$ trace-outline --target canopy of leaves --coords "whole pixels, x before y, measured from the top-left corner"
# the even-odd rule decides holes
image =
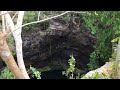
[[[84,22],[87,28],[88,27],[89,27],[93,35],[95,35],[97,39],[97,44],[95,45],[96,61],[97,59],[97,58],[104,63],[111,57],[112,51],[112,45],[111,40],[118,37],[120,34],[120,12],[118,11],[89,11],[88,13],[83,15],[83,18],[85,22]],[[116,38],[114,41],[117,40]]]

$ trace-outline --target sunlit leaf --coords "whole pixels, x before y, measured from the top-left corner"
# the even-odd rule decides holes
[[[112,58],[115,58],[117,54],[115,51],[112,55]]]
[[[119,38],[119,37],[116,38],[111,41],[112,42],[118,42]]]

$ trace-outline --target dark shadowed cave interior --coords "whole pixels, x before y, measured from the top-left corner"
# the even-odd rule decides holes
[[[55,69],[42,72],[41,73],[41,78],[44,79],[67,79],[67,77],[62,75],[62,71],[63,71],[67,68],[62,65],[68,66],[68,59],[69,59],[71,54],[73,54],[73,55],[76,60],[76,68],[85,71],[82,73],[86,73],[88,71],[87,69],[87,65],[89,62],[89,57],[90,53],[94,50],[93,48],[93,44],[94,46],[96,40],[94,36],[91,35],[90,31],[85,28],[83,28],[83,30],[78,29],[78,27],[71,21],[67,23],[60,19],[54,19],[48,23],[51,23],[47,29],[48,30],[42,30],[38,28],[35,30],[28,32],[22,32],[23,46],[23,53],[25,64],[25,65],[28,69],[30,65],[31,65],[36,68],[42,68],[46,66],[52,66],[57,65],[63,67],[63,70],[62,68],[55,70]],[[31,77],[34,79],[36,78]],[[2,63],[1,65],[3,65]],[[55,26],[56,25],[58,26]]]

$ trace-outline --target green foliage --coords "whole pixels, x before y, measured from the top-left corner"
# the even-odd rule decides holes
[[[34,21],[38,20],[37,19],[37,16],[38,12],[36,11],[26,11],[24,17],[24,21],[25,19],[24,23],[28,23]]]
[[[71,72],[74,72],[75,68],[75,57],[74,59],[73,55],[69,56],[71,57],[68,61],[69,65],[69,69],[67,70],[67,74]]]
[[[93,70],[99,67],[99,66],[96,53],[94,52],[92,52],[90,56],[90,62],[86,65],[88,65],[88,69],[91,70]]]
[[[24,24],[36,21],[38,21],[38,15],[39,11],[26,11],[24,16],[23,23]],[[51,17],[59,14],[63,12],[64,11],[40,11],[39,21],[40,20],[45,19],[49,17]],[[39,23],[28,25],[22,28],[24,29],[22,30],[29,31],[36,29],[37,27],[41,28],[39,26],[41,25],[45,27],[49,26],[46,24],[48,23],[46,23],[42,22],[44,23]],[[69,17],[65,18],[67,21],[68,18]]]
[[[109,56],[110,58],[112,53],[112,47],[111,49],[112,45],[111,40],[115,41],[119,40],[117,38],[120,34],[120,12],[118,11],[88,11],[87,14],[82,15],[85,22],[85,26],[90,28],[91,32],[97,39],[97,41],[95,47],[95,51],[98,57],[103,63],[109,60]],[[114,39],[115,38],[117,39]]]
[[[71,79],[75,78],[73,77],[73,73],[75,69],[75,64],[76,62],[74,57],[72,56],[74,55],[70,55],[71,58],[68,60],[69,66],[69,68],[64,72],[62,73],[66,75],[64,76],[66,76],[70,79]]]
[[[30,66],[30,70],[32,73],[32,77],[36,77],[37,79],[41,79],[41,72],[40,72],[35,68]]]
[[[118,42],[119,38],[119,37],[115,38],[110,42],[115,42],[113,43]]]
[[[8,67],[5,67],[0,73],[0,79],[15,79],[14,75],[13,74]],[[37,69],[36,71],[36,68],[30,66],[30,69],[28,71],[32,73],[32,77],[34,77],[38,79],[41,79],[41,71],[40,73]]]
[[[92,34],[96,34],[96,32],[97,26],[94,25],[94,21],[95,17],[99,16],[97,15],[93,12],[88,12],[88,13],[83,15],[83,18],[85,22],[86,27],[90,27],[91,31]]]
[[[10,68],[5,67],[1,72],[0,75],[0,79],[15,79],[14,75],[12,73],[9,69]]]
[[[37,21],[37,17],[38,13],[37,11],[26,11],[24,16],[23,23],[23,24],[35,21]],[[23,27],[23,30],[28,31],[33,30],[34,27],[35,29],[36,24],[33,24]]]

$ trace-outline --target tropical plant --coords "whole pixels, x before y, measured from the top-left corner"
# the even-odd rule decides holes
[[[30,69],[28,71],[30,72],[31,70],[32,75],[30,75],[34,78],[41,79],[41,72],[39,71],[35,68],[31,66],[30,65]]]
[[[69,79],[74,79],[74,73],[73,75],[75,68],[75,64],[76,62],[74,57],[72,56],[74,55],[70,55],[70,59],[68,60],[69,66],[69,67],[64,73],[63,71],[63,75],[67,76]]]

